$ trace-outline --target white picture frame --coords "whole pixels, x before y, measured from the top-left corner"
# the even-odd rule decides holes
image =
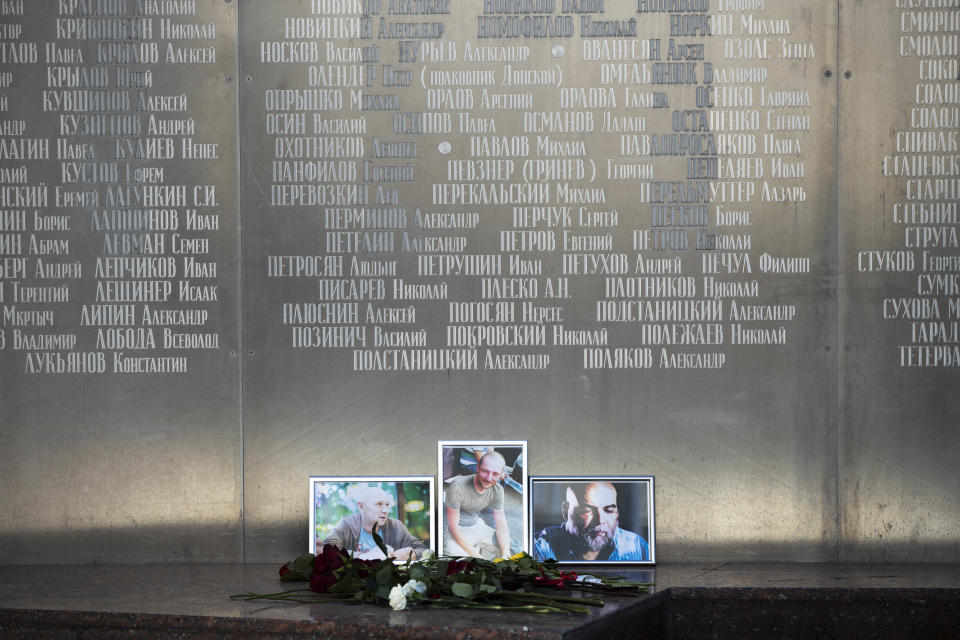
[[[309,481],[310,522],[309,527],[309,552],[318,554],[329,537],[334,536],[337,540],[358,541],[356,548],[344,548],[347,552],[362,558],[367,550],[359,547],[359,536],[342,533],[347,530],[357,534],[357,525],[363,518],[359,510],[364,495],[385,493],[390,499],[388,518],[393,521],[388,528],[378,522],[378,528],[388,546],[392,540],[407,540],[396,521],[414,538],[423,543],[423,547],[415,543],[415,558],[419,557],[426,548],[436,552],[435,491],[435,478],[431,476],[310,476]],[[373,551],[370,558],[378,554]]]
[[[539,476],[530,478],[530,537],[528,541],[529,553],[539,562],[551,556],[560,563],[652,565],[656,563],[654,476],[599,476]]]
[[[458,543],[457,538],[464,540],[483,558],[503,557],[505,546],[509,546],[507,556],[527,550],[528,527],[527,514],[527,440],[496,441],[482,440],[443,440],[438,442],[438,472],[440,487],[437,493],[438,531],[438,553],[443,555],[466,556],[465,547]],[[478,479],[465,480],[476,475],[478,466],[486,452],[497,452],[490,460],[495,460],[497,455],[502,456],[503,464],[499,481],[485,489]],[[461,496],[469,501],[483,502],[482,495],[489,495],[494,503],[498,493],[502,495],[502,515],[506,524],[508,543],[501,540],[497,510],[489,505],[472,514],[469,508],[452,510],[451,503],[459,503]],[[457,514],[457,536],[451,532],[448,519],[453,512]]]

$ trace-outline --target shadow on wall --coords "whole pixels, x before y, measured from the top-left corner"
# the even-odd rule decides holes
[[[0,564],[14,565],[25,564],[120,564],[147,563],[239,563],[243,561],[242,528],[238,526],[186,525],[173,525],[56,531],[25,531],[13,533],[0,533]],[[306,548],[305,531],[303,547]]]
[[[307,523],[300,527],[292,527],[286,524],[258,527],[256,532],[248,531],[244,541],[242,527],[201,525],[153,526],[62,531],[26,531],[0,534],[0,564],[8,565],[174,563],[199,563],[284,562],[306,551],[308,546]],[[812,541],[786,541],[746,540],[736,543],[712,544],[672,543],[669,539],[657,538],[657,558],[660,563],[697,562],[925,562],[952,563],[960,559],[960,541],[898,541],[885,539],[876,543],[846,542],[839,546]]]

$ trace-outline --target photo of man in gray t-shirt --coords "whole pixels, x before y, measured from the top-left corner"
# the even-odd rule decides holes
[[[503,488],[500,484],[506,463],[502,453],[490,450],[479,459],[476,474],[456,477],[446,485],[444,497],[444,517],[450,535],[444,539],[444,550],[445,555],[494,558],[498,556],[507,558],[510,554],[510,532],[503,506],[504,501]],[[487,509],[491,510],[495,528],[491,527],[480,518],[480,513]],[[497,545],[492,544],[495,532]]]

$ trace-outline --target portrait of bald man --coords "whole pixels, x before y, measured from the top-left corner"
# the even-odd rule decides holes
[[[506,446],[514,443],[500,443],[472,444],[447,448],[444,462],[444,445],[453,443],[441,443],[441,473],[444,478],[443,494],[440,509],[442,516],[441,530],[443,543],[442,550],[445,555],[491,559],[498,557],[507,557],[522,549],[525,503],[522,479],[519,483],[512,475],[523,478],[523,446]]]
[[[394,506],[394,498],[380,486],[365,484],[354,484],[348,490],[348,494],[352,496],[356,504],[357,512],[346,516],[318,544],[317,554],[324,544],[331,544],[361,559],[384,559],[384,554],[373,538],[374,526],[387,549],[389,557],[405,562],[408,558],[417,559],[430,547],[423,541],[411,534],[404,523],[390,515]]]
[[[565,482],[553,485],[553,495],[563,486],[560,503],[552,502],[554,513],[559,512],[560,524],[541,526],[542,519],[535,515],[533,549],[534,558],[541,561],[552,558],[562,562],[651,562],[650,546],[642,535],[621,527],[621,508],[617,487],[632,489],[628,483],[617,483],[607,480],[598,480],[583,482]],[[537,497],[538,487],[534,489],[535,510],[544,510]],[[633,514],[635,520],[644,520],[647,514]],[[632,510],[636,505],[630,504]]]

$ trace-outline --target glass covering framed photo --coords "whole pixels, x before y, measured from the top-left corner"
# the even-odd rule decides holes
[[[444,555],[478,557],[489,559],[509,556],[524,550],[528,527],[527,518],[526,470],[527,441],[438,441],[438,466],[441,483],[438,499],[440,552]]]
[[[538,561],[554,558],[562,563],[595,564],[655,564],[654,476],[545,476],[530,478],[531,555]]]
[[[384,554],[374,541],[372,534],[374,527],[383,540],[391,557],[404,562],[411,556],[415,561],[428,549],[435,550],[434,531],[434,478],[429,476],[373,477],[331,477],[313,476],[309,478],[310,490],[310,518],[309,551],[318,555],[325,544],[332,544],[362,559],[384,559]]]

